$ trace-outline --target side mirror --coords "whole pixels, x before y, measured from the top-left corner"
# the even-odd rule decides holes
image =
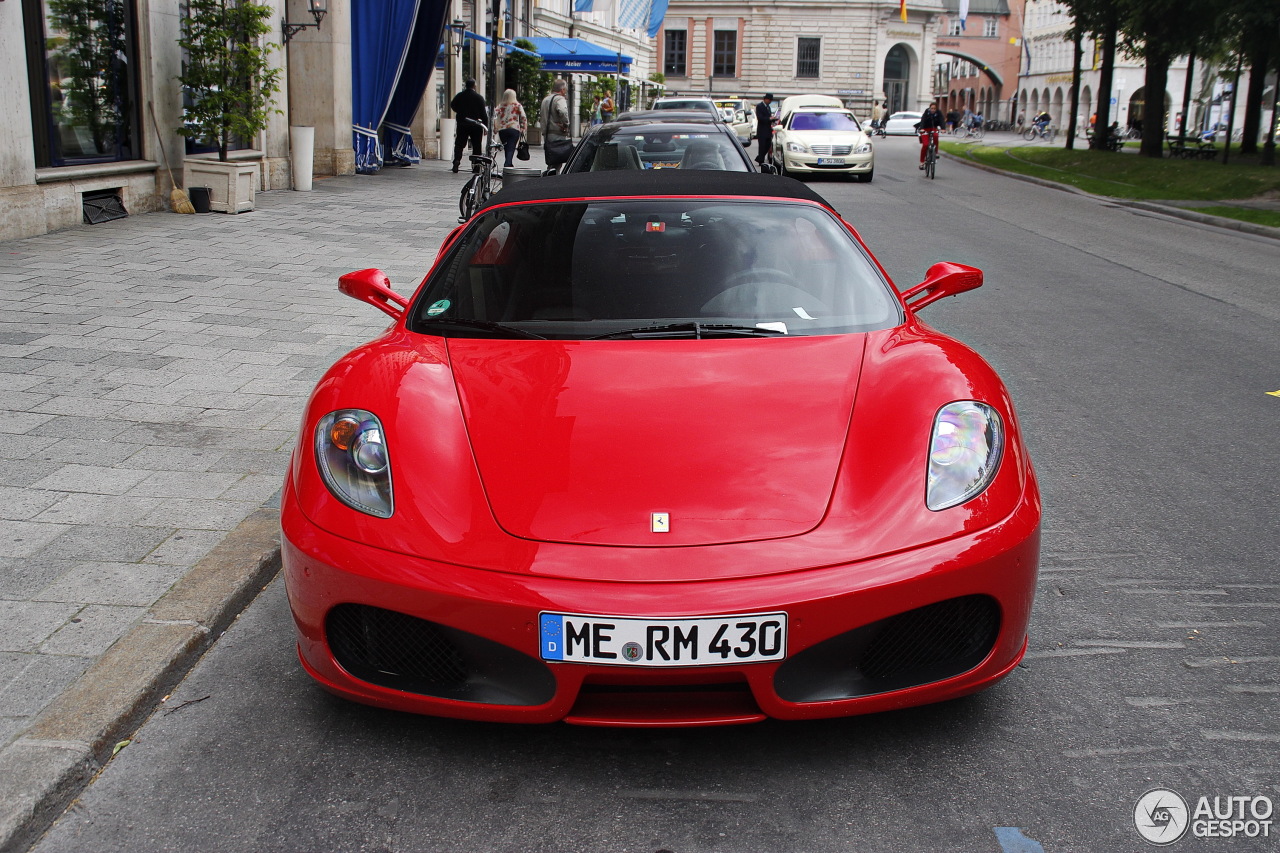
[[[372,305],[398,321],[402,318],[409,304],[409,300],[391,289],[388,276],[379,269],[371,268],[345,274],[339,278],[339,291],[358,300]]]
[[[954,296],[981,286],[983,282],[983,273],[980,269],[963,264],[948,262],[940,262],[930,267],[923,282],[909,289],[902,294],[903,300],[912,311],[917,311],[929,304],[945,297]]]

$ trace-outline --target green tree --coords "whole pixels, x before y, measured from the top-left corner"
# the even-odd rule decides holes
[[[536,53],[536,46],[529,40],[521,38],[515,40],[514,45],[530,53],[511,52],[506,58],[505,76],[509,87],[517,91],[517,96],[524,108],[530,125],[536,126],[538,120],[541,102],[550,91],[554,80],[553,74],[541,71],[541,59]]]
[[[271,112],[281,112],[273,108],[274,96],[279,89],[279,69],[270,67],[268,57],[276,45],[262,40],[273,29],[274,7],[245,0],[187,0],[188,15],[182,19],[179,45],[187,53],[184,71],[178,78],[186,93],[185,125],[177,130],[184,136],[209,140],[217,146],[220,160],[226,161],[230,144],[234,138],[251,139],[265,129]]]

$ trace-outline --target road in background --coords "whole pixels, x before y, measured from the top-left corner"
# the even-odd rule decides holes
[[[278,581],[268,588],[35,849],[53,851],[501,851],[687,851],[1141,850],[1133,806],[1151,788],[1166,787],[1186,797],[1279,796],[1280,680],[1276,422],[1280,415],[1280,315],[1275,242],[1142,213],[1114,203],[1042,188],[942,160],[933,182],[914,169],[919,146],[909,139],[879,140],[874,183],[812,182],[862,233],[901,289],[918,282],[937,260],[961,261],[987,270],[984,288],[926,308],[924,319],[976,347],[1005,376],[1018,407],[1047,504],[1041,573],[1027,659],[1006,681],[985,693],[941,705],[844,720],[712,729],[643,731],[477,724],[410,716],[352,705],[323,694],[298,668],[285,596]],[[1275,850],[1275,826],[1270,838],[1182,839],[1173,850]],[[352,316],[372,310],[350,302]]]

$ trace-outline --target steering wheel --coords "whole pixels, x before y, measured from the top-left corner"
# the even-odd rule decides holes
[[[805,316],[794,311],[799,307],[803,312],[807,306],[824,313],[812,295],[798,286],[796,279],[789,273],[775,268],[752,268],[729,275],[723,282],[721,291],[703,304],[701,311],[704,316],[721,316],[759,318]]]

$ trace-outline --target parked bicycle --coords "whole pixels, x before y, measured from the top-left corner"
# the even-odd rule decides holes
[[[491,141],[487,147],[488,155],[471,154],[470,159],[473,174],[461,191],[459,200],[460,222],[468,221],[490,198],[502,188],[502,175],[495,172],[496,154],[505,149],[501,142]],[[483,127],[483,123],[472,119],[464,119]]]
[[[1057,132],[1057,128],[1051,125],[1041,125],[1033,124],[1024,131],[1023,138],[1027,141],[1035,141],[1038,139],[1042,139],[1051,143],[1056,140]]]

